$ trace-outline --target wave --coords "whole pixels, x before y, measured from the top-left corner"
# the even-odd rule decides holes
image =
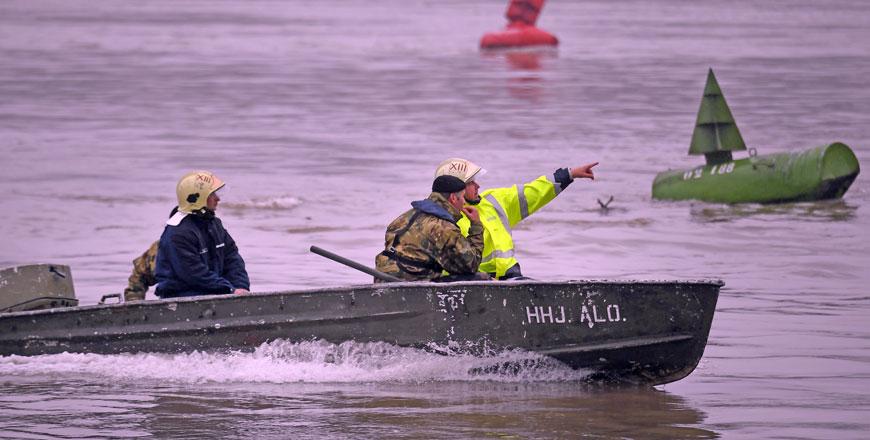
[[[520,350],[509,350],[478,356],[458,353],[455,347],[430,346],[428,350],[401,347],[381,342],[368,343],[350,342],[335,344],[320,340],[297,342],[279,340],[263,344],[252,352],[160,354],[150,353],[107,355],[68,353],[30,357],[16,356],[0,357],[0,376],[47,376],[86,375],[118,380],[154,379],[179,383],[331,383],[394,382],[420,383],[446,381],[537,382],[583,381],[589,372],[575,370],[550,358]]]
[[[293,196],[277,196],[273,197],[255,198],[247,200],[230,200],[221,203],[221,207],[238,210],[254,209],[265,210],[290,210],[302,204],[301,199]]]

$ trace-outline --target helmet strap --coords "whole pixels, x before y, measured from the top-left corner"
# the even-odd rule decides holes
[[[205,207],[199,209],[192,212],[192,214],[198,217],[203,219],[208,220],[215,218],[215,211]]]
[[[467,197],[465,200],[465,202],[470,205],[474,206],[478,205],[481,201],[481,198],[478,196],[477,198],[473,200],[469,200]]]

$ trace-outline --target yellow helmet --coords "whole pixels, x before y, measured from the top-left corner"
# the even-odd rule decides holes
[[[224,186],[224,182],[212,173],[208,171],[199,170],[188,173],[181,178],[177,184],[176,191],[178,202],[178,210],[185,213],[195,213],[200,211],[206,207],[207,200],[210,195]]]
[[[448,175],[460,178],[463,182],[467,183],[485,174],[486,170],[468,160],[459,158],[450,158],[439,164],[436,170],[435,175],[436,178],[444,175]]]

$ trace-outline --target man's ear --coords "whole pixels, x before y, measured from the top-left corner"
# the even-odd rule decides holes
[[[448,197],[448,203],[452,204],[450,205],[454,205],[456,204],[458,199],[457,198],[459,193],[450,193]]]

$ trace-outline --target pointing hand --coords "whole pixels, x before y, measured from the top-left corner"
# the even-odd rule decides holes
[[[570,169],[570,174],[572,178],[588,178],[594,181],[594,174],[592,168],[598,165],[599,162],[596,162],[583,165],[582,166]]]

